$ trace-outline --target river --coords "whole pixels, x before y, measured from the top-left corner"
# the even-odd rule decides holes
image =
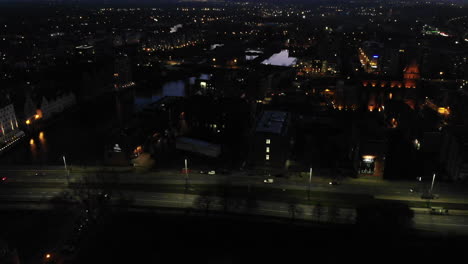
[[[63,156],[65,156],[68,164],[79,165],[98,165],[103,161],[106,148],[112,146],[120,128],[124,127],[132,118],[135,112],[165,96],[185,96],[185,81],[178,80],[164,83],[156,86],[152,89],[141,89],[137,87],[124,91],[118,94],[107,94],[97,99],[93,102],[81,103],[74,110],[62,114],[42,131],[26,131],[26,137],[17,144],[0,156],[0,164],[5,166],[12,165],[31,165],[38,166],[63,164]]]

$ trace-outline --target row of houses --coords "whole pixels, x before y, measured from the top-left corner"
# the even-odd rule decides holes
[[[29,92],[25,98],[23,112],[18,112],[13,103],[10,99],[9,95],[1,95],[2,99],[0,101],[0,152],[5,150],[24,136],[25,134],[21,127],[28,127],[41,120],[47,120],[69,108],[76,104],[76,96],[71,92],[58,94],[57,96],[48,98],[45,96],[40,97],[40,101],[34,101]],[[20,120],[18,119],[17,114],[20,118]]]
[[[49,97],[49,99],[44,96],[41,97],[39,103],[38,100],[33,100],[32,96],[29,93],[26,97],[24,107],[24,113],[25,121],[27,125],[32,124],[36,120],[40,119],[45,120],[49,119],[59,113],[60,113],[76,104],[76,97],[73,92],[69,92],[60,94],[54,97]]]

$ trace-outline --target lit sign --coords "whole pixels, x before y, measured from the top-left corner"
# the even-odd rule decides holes
[[[373,58],[379,58],[379,56],[378,55],[374,55]]]
[[[115,144],[113,149],[115,153],[116,152],[121,152],[121,149],[119,145],[117,144]]]
[[[375,156],[372,156],[366,155],[362,157],[364,162],[374,162]]]

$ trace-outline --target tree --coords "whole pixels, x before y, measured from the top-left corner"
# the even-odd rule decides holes
[[[298,215],[301,215],[303,211],[301,207],[298,206],[298,203],[296,199],[291,199],[288,203],[288,211],[291,217],[291,220],[294,221]]]
[[[230,187],[230,182],[226,182],[221,188],[221,198],[219,202],[219,203],[222,207],[224,212],[226,213],[230,209],[236,205],[234,200],[231,196]]]
[[[211,192],[205,191],[204,190],[194,201],[194,206],[199,209],[204,211],[206,216],[207,216],[212,205],[215,201],[214,197],[212,196]]]
[[[320,221],[322,216],[323,216],[324,212],[324,209],[321,203],[319,203],[313,207],[312,212],[312,216],[318,221]]]
[[[330,206],[332,207],[328,207],[328,221],[333,223],[337,221],[339,216],[339,208],[338,208],[334,206]]]
[[[258,203],[256,197],[252,194],[250,194],[246,197],[245,202],[245,209],[246,209],[248,213],[250,213],[254,210],[258,208]]]
[[[112,174],[108,175],[100,174],[91,175],[93,174],[89,174],[83,176],[79,179],[73,183],[71,187],[73,191],[73,196],[83,208],[91,219],[96,219],[98,216],[100,214],[109,208],[111,196],[112,196],[113,190],[118,184],[118,175]]]

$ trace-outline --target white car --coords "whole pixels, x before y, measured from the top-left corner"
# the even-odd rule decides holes
[[[265,178],[263,182],[266,183],[273,183],[274,181],[274,179],[270,178],[266,179]]]

